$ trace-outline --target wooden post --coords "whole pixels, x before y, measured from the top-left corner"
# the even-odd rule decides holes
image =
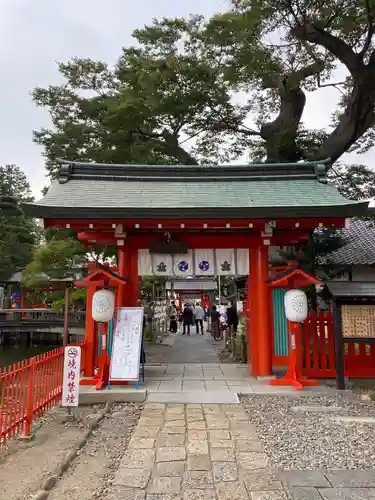
[[[95,323],[92,317],[92,305],[93,295],[95,291],[95,287],[96,286],[92,285],[87,287],[86,310],[85,340],[85,346],[84,377],[92,377],[94,374],[96,354]]]
[[[70,291],[69,286],[66,286],[65,290],[65,294],[64,315],[64,319],[63,340],[63,345],[65,348],[69,342],[69,309]]]
[[[344,356],[343,348],[343,344],[341,324],[341,306],[340,302],[335,299],[333,302],[333,312],[334,334],[335,363],[336,373],[336,385],[337,389],[341,390],[345,390]]]
[[[31,434],[31,429],[33,417],[34,397],[34,390],[35,368],[35,358],[31,358],[29,362],[29,371],[27,381],[27,388],[26,411],[26,415],[24,431],[24,436],[28,438]]]

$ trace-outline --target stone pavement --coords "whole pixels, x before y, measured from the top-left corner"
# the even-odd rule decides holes
[[[185,364],[194,363],[202,363],[206,364],[213,363],[220,363],[218,352],[221,343],[214,340],[210,334],[201,335],[195,334],[195,327],[191,327],[191,336],[178,334],[170,334],[169,339],[175,339],[166,360],[168,364],[177,364],[181,363]]]
[[[254,427],[249,421],[247,414],[241,405],[216,405],[182,404],[168,405],[147,403],[115,477],[106,500],[295,500],[360,500],[375,498],[375,471],[337,471],[325,474],[320,471],[272,471],[268,468],[267,459]]]

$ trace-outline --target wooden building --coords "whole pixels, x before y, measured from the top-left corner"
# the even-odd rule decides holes
[[[248,357],[251,374],[258,376],[268,376],[272,374],[273,322],[272,298],[266,281],[269,277],[269,246],[297,245],[307,239],[314,228],[325,226],[344,227],[346,218],[363,215],[366,211],[369,203],[347,200],[332,186],[327,183],[325,162],[218,166],[210,165],[107,165],[70,162],[62,162],[60,171],[42,200],[22,205],[28,216],[44,219],[44,227],[75,228],[81,242],[118,245],[118,274],[131,282],[119,285],[116,294],[116,306],[136,306],[139,299],[139,275],[151,274],[169,277],[231,275],[249,275],[246,313],[248,317]],[[90,327],[86,332],[86,342],[92,349],[96,336]],[[86,361],[85,370],[90,370],[93,365]]]

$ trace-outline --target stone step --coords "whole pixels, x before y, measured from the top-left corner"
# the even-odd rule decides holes
[[[200,391],[178,392],[158,392],[148,393],[147,402],[154,403],[169,403],[188,404],[192,403],[197,404],[239,404],[238,394],[227,391],[217,391]]]

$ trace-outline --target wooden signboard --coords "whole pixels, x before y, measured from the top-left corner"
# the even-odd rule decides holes
[[[357,338],[355,339],[368,338],[375,338],[375,305],[347,305],[343,304],[341,307],[341,321],[342,335],[344,339]]]
[[[144,307],[124,307],[117,309],[116,323],[113,340],[112,353],[110,368],[110,380],[138,381],[139,377],[141,348],[142,340],[143,323]]]

